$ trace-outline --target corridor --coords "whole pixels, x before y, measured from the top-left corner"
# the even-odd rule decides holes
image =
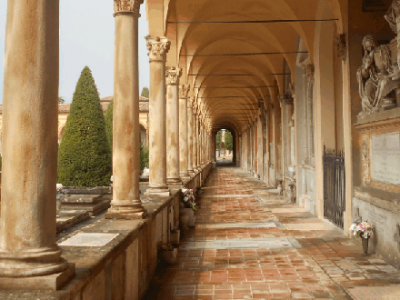
[[[162,266],[158,268],[145,299],[171,299],[175,300],[192,299],[356,299],[400,299],[400,272],[395,268],[387,264],[376,255],[364,255],[359,240],[346,238],[340,231],[327,222],[316,218],[304,209],[275,194],[273,190],[267,190],[264,184],[238,168],[219,167],[211,173],[197,200],[196,227],[185,232],[179,247],[179,257],[177,263],[168,267]]]

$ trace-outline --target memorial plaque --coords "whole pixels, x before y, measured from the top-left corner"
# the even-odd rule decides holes
[[[371,167],[372,167],[371,174],[373,180],[394,185],[400,185],[400,144],[399,133],[391,133],[389,134],[379,135],[371,137],[371,158],[372,162]]]
[[[85,247],[100,247],[104,246],[120,234],[106,233],[78,233],[58,245],[62,246],[66,246]]]

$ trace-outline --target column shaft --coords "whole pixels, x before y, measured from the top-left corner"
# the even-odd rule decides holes
[[[0,289],[13,289],[12,283],[8,285],[3,277],[29,277],[62,272],[68,268],[67,262],[61,258],[61,251],[56,243],[56,190],[58,137],[57,139],[58,106],[56,100],[58,96],[59,62],[59,1],[36,0],[28,1],[13,1],[8,1],[5,52],[3,124],[2,208],[1,214],[0,253]],[[26,281],[22,278],[18,278],[16,283],[22,283],[25,289],[41,288],[42,283]],[[56,289],[60,286],[53,282]]]
[[[191,99],[189,99],[187,104],[188,104],[187,108],[188,124],[188,173],[192,175],[193,173],[194,175],[193,162],[193,108],[193,104]]]
[[[167,184],[167,178],[166,169],[167,165],[166,154],[166,102],[165,67],[165,57],[170,47],[170,42],[165,38],[147,36],[147,46],[149,51],[150,71],[149,107],[149,118],[150,122],[149,139],[149,146],[150,150],[149,161],[149,187],[146,192],[146,195],[150,195],[169,196],[170,194]]]
[[[140,176],[140,139],[139,116],[139,89],[138,66],[138,19],[140,15],[138,11],[123,11],[115,11],[115,41],[114,64],[114,83],[113,116],[113,198],[111,203],[111,207],[106,214],[106,218],[120,218],[124,219],[143,218],[146,214],[140,199],[140,188],[139,184]]]
[[[179,159],[179,78],[182,73],[181,69],[173,67],[167,69],[166,75],[167,77],[167,91],[166,95],[167,99],[167,146],[167,182],[170,184],[176,184],[181,183],[179,169],[180,160]]]
[[[198,170],[198,162],[197,158],[198,148],[198,131],[196,130],[197,118],[197,114],[195,109],[193,109],[193,167],[197,172]]]
[[[187,128],[188,124],[187,117],[187,100],[188,86],[182,85],[179,88],[179,149],[180,153],[179,157],[180,177],[183,179],[191,178],[190,177],[187,171],[188,171],[188,132]]]

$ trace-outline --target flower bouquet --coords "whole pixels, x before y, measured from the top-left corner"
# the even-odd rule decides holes
[[[182,189],[181,201],[183,204],[185,208],[191,208],[195,211],[196,210],[196,206],[195,199],[193,192],[193,189]]]
[[[349,231],[352,231],[354,236],[359,236],[362,240],[363,247],[364,253],[367,253],[368,249],[368,241],[373,235],[373,230],[372,225],[368,220],[364,222],[363,223],[360,219],[356,219],[353,223],[349,229]]]

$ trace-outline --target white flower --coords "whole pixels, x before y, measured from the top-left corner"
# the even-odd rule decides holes
[[[63,185],[59,183],[56,184],[56,189],[60,190],[63,189]]]
[[[111,175],[110,181],[113,182],[113,175]]]

